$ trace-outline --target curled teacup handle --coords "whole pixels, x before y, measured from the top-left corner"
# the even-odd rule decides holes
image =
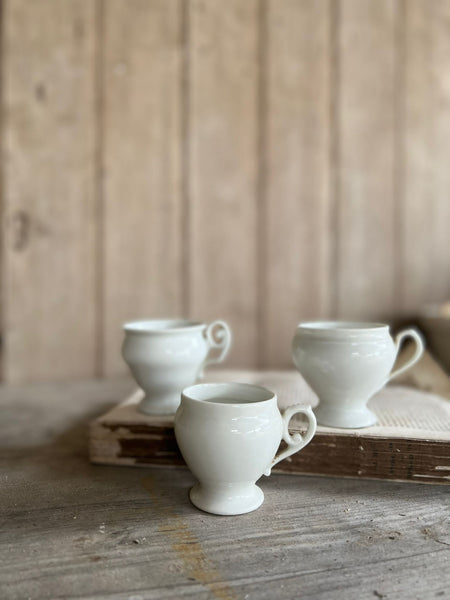
[[[203,363],[200,376],[202,376],[204,368],[209,365],[219,363],[223,361],[227,355],[231,345],[232,337],[231,330],[225,321],[217,320],[210,323],[207,327],[205,333],[205,337],[209,347],[209,351],[212,349],[219,349],[222,351],[215,357],[206,359]]]
[[[388,378],[388,381],[407,370],[411,367],[420,359],[423,354],[424,350],[424,344],[422,338],[416,330],[412,329],[408,329],[401,332],[397,335],[395,339],[396,355],[398,355],[400,348],[402,343],[405,338],[410,337],[415,341],[416,347],[415,353],[412,357],[406,364],[399,368],[394,371],[392,371]]]
[[[288,446],[286,449],[279,454],[275,456],[270,465],[264,473],[268,477],[271,473],[271,469],[282,460],[297,452],[307,445],[310,442],[316,431],[316,418],[310,406],[306,407],[298,404],[289,407],[282,413],[283,427],[283,433],[282,438]],[[308,426],[306,431],[303,435],[297,432],[292,435],[289,432],[289,423],[293,415],[298,413],[303,414],[307,417],[308,422]]]

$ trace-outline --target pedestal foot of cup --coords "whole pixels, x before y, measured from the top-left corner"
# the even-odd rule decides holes
[[[203,485],[198,483],[191,488],[189,495],[192,504],[203,511],[219,515],[235,515],[247,513],[256,510],[264,502],[264,495],[261,489],[254,484],[233,484]]]
[[[150,415],[174,415],[181,401],[181,393],[179,394],[171,394],[159,396],[146,394],[142,399],[138,406],[139,412]]]
[[[362,428],[371,426],[377,424],[377,418],[375,414],[366,407],[356,410],[355,409],[335,408],[328,405],[319,403],[319,404],[314,410],[318,425],[341,428]]]

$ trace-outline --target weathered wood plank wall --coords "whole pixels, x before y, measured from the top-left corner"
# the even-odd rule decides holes
[[[181,168],[182,164],[181,110],[182,20],[180,0],[109,0],[104,3],[100,21],[102,43],[100,60],[101,82],[99,93],[102,153],[100,201],[102,208],[102,293],[100,301],[102,309],[102,374],[112,375],[123,367],[119,351],[122,335],[120,324],[131,317],[142,315],[177,315],[183,311],[181,266],[183,247]]]
[[[283,3],[281,11],[278,0],[269,0],[264,16],[262,41],[264,45],[263,60],[262,116],[261,205],[263,231],[261,235],[261,265],[263,285],[259,299],[261,303],[261,363],[281,366],[290,364],[290,339],[300,318],[326,317],[332,309],[332,281],[330,267],[330,245],[333,239],[330,152],[331,130],[330,97],[332,81],[332,20],[329,1],[303,2],[292,0]]]
[[[211,320],[224,315],[238,334],[234,339],[234,360],[240,363],[255,364],[257,351],[258,266],[257,262],[258,218],[257,178],[258,172],[258,88],[259,70],[258,57],[259,39],[258,0],[227,0],[194,0],[188,3],[187,28],[188,32],[187,99],[188,118],[187,153],[187,180],[188,227],[185,248],[189,258],[187,288],[189,313]]]
[[[426,0],[406,2],[404,73],[403,93],[402,97],[404,118],[402,135],[400,139],[403,165],[402,190],[398,201],[401,254],[398,258],[402,281],[401,289],[402,306],[405,310],[413,311],[429,300],[449,299],[450,259],[450,1],[430,2]]]
[[[292,333],[297,320],[326,316],[383,319],[411,314],[426,303],[450,298],[450,170],[450,1],[407,0],[160,0],[3,0],[1,72],[2,205],[1,302],[2,375],[6,382],[119,373],[124,369],[119,353],[122,321],[142,316],[189,315],[204,319],[225,318],[234,328],[235,342],[230,364],[246,366],[288,366]]]
[[[395,187],[396,91],[399,84],[396,69],[396,46],[400,4],[395,0],[341,0],[337,18],[339,24],[336,49],[338,57],[338,87],[336,91],[337,147],[336,215],[338,236],[337,251],[336,312],[339,317],[345,317],[349,312],[356,317],[364,319],[368,317],[384,320],[394,313],[397,304],[395,282]]]
[[[66,2],[50,0],[9,0],[3,3],[2,34],[2,187],[3,219],[2,272],[2,339],[3,376],[7,381],[88,375],[97,371],[97,280],[99,267],[96,250],[99,232],[96,189],[96,82],[95,78],[96,58],[95,4],[81,0]]]

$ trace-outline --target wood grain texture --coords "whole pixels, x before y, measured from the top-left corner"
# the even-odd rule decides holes
[[[450,299],[450,255],[449,246],[450,206],[450,172],[448,168],[448,158],[450,154],[450,76],[448,68],[450,61],[450,1],[428,2],[424,0],[413,0],[405,3],[405,29],[404,134],[403,142],[404,160],[404,186],[401,210],[402,218],[401,242],[402,278],[402,308],[406,311],[416,311],[431,302],[442,302]]]
[[[337,124],[338,145],[337,158],[337,221],[338,239],[336,259],[337,313],[340,318],[379,319],[389,318],[396,309],[395,286],[396,265],[395,246],[395,174],[396,122],[396,40],[398,21],[398,3],[394,0],[341,0],[339,14],[338,57]]]
[[[182,310],[182,284],[181,261],[183,242],[182,236],[181,145],[181,48],[182,25],[181,4],[179,0],[112,0],[104,3],[103,100],[103,275],[104,287],[102,300],[103,314],[103,373],[108,376],[126,369],[119,352],[122,336],[121,325],[125,320],[163,316],[178,316]]]
[[[259,150],[265,154],[262,161],[265,204],[259,209],[265,211],[262,251],[264,285],[259,301],[262,305],[262,365],[273,367],[291,364],[290,344],[298,321],[327,316],[330,309],[330,271],[329,267],[330,233],[330,89],[331,82],[330,39],[331,14],[329,1],[307,2],[269,0],[265,16],[264,59],[265,72],[263,92],[265,96],[263,119],[265,148]]]
[[[225,3],[220,0],[193,0],[189,5],[189,229],[190,248],[189,285],[190,289],[189,306],[191,314],[203,320],[222,318],[228,321],[236,334],[228,363],[233,364],[250,365],[256,363],[257,325],[257,236],[262,234],[258,231],[257,210],[257,160],[258,126],[257,122],[258,64],[258,3],[254,0],[245,1],[231,0]]]
[[[117,402],[132,385],[130,381],[118,381],[0,388],[0,404],[4,410],[0,426],[0,463],[2,522],[0,541],[0,596],[5,600],[71,598],[87,598],[123,600],[138,597],[152,599],[192,598],[196,600],[231,599],[291,600],[300,596],[313,600],[357,600],[384,597],[399,600],[444,598],[450,585],[448,566],[450,555],[448,487],[413,486],[389,482],[359,481],[274,474],[260,481],[266,500],[258,511],[232,519],[205,514],[191,506],[186,493],[194,481],[186,469],[95,467],[88,463],[86,453],[86,426],[94,414]]]
[[[227,364],[238,366],[291,367],[290,342],[297,320],[334,317],[390,321],[413,317],[425,303],[446,301],[450,295],[449,227],[450,223],[450,79],[450,0],[79,0],[4,0],[2,26],[2,208],[4,233],[0,250],[2,345],[1,368],[5,381],[19,381],[121,373],[126,368],[120,357],[121,322],[133,318],[183,315],[205,320],[225,318],[234,330],[234,345]]]
[[[3,288],[3,376],[6,381],[53,379],[93,375],[96,371],[96,274],[95,249],[97,230],[95,186],[95,2],[55,2],[51,0],[8,0],[3,3],[2,101],[3,113],[3,206],[5,232],[2,252]]]

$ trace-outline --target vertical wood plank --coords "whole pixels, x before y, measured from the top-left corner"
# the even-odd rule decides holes
[[[405,132],[404,145],[405,167],[404,191],[401,220],[403,226],[401,239],[402,275],[402,298],[403,310],[416,311],[429,302],[442,302],[450,299],[450,132],[450,1],[432,2],[421,0],[406,1],[405,49],[406,69],[404,98],[405,114]]]
[[[181,47],[182,24],[181,5],[179,0],[110,0],[104,3],[105,43],[103,67],[104,201],[103,323],[104,375],[119,374],[124,368],[120,353],[122,335],[121,324],[128,319],[178,315],[182,309],[181,262],[182,247],[181,178]]]
[[[190,106],[189,185],[190,209],[190,312],[201,319],[225,318],[234,330],[234,342],[229,364],[255,365],[257,340],[257,234],[257,216],[258,70],[258,2],[254,0],[243,2],[239,0],[193,0],[190,4],[190,51],[189,66]]]
[[[337,119],[338,137],[338,215],[337,224],[339,237],[336,256],[337,315],[344,318],[379,319],[389,318],[395,310],[396,301],[395,294],[395,198],[396,66],[397,62],[396,41],[398,9],[396,0],[342,0],[340,5],[338,50],[339,54],[339,70]]]
[[[50,0],[5,0],[3,8],[3,43],[2,62],[3,84],[3,194],[5,237],[3,252],[3,288],[4,298],[3,321],[4,377],[7,382],[86,376],[95,374],[96,339],[96,273],[95,252],[96,230],[95,189],[95,3],[76,0],[69,2]]]
[[[290,346],[296,325],[300,320],[327,316],[330,309],[330,277],[329,266],[330,220],[330,3],[326,0],[308,2],[269,0],[265,22],[265,63],[264,92],[266,99],[263,113],[266,151],[262,162],[266,209],[266,227],[262,258],[265,271],[263,293],[258,300],[263,303],[262,346],[263,365],[268,366],[289,366],[291,362]]]

